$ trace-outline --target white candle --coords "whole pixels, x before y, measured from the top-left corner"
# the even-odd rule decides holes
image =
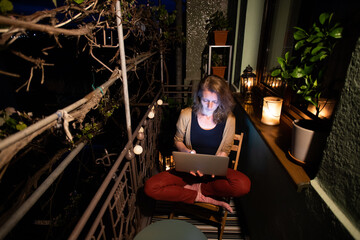
[[[280,119],[282,104],[283,100],[281,98],[275,97],[264,97],[263,104],[262,115],[261,122],[267,125],[277,125],[280,123]]]

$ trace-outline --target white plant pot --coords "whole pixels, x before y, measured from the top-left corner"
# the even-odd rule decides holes
[[[294,120],[293,122],[291,147],[290,154],[293,159],[303,164],[307,164],[319,161],[321,160],[322,154],[326,141],[327,133],[326,128],[327,127],[317,123],[313,120]]]

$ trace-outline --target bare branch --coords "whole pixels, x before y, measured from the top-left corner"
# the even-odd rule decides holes
[[[4,71],[0,70],[0,74],[7,75],[8,76],[15,77],[19,78],[20,76],[20,75],[15,73],[11,73]]]
[[[48,32],[46,33],[57,35],[61,34],[69,36],[79,36],[89,34],[91,33],[92,24],[85,25],[84,27],[81,27],[77,29],[62,29],[46,25],[41,24],[37,24],[21,20],[0,16],[0,24],[7,25],[9,25],[17,28],[37,31],[44,32]],[[0,40],[0,44],[5,44],[7,40],[12,36],[7,33],[5,33],[1,35]]]

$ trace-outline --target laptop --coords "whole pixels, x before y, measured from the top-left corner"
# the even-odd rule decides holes
[[[204,174],[210,175],[214,174],[216,176],[226,176],[227,171],[229,162],[229,157],[220,156],[204,154],[194,154],[182,152],[174,151],[172,152],[175,164],[175,170],[182,172],[188,172],[192,171],[195,172],[198,170]]]

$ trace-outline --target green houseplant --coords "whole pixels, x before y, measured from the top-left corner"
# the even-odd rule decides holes
[[[333,13],[322,13],[319,17],[319,23],[315,23],[310,27],[309,32],[299,27],[295,27],[294,40],[294,49],[292,53],[286,52],[284,58],[280,57],[277,59],[280,67],[272,71],[271,75],[275,77],[281,77],[291,87],[294,92],[302,97],[306,101],[315,106],[316,110],[316,116],[314,121],[304,120],[295,120],[293,124],[292,140],[292,144],[290,152],[290,156],[302,163],[306,163],[320,157],[319,151],[324,146],[326,136],[326,129],[324,129],[324,124],[319,118],[320,107],[319,102],[323,89],[321,85],[329,58],[333,52],[335,46],[342,37],[342,33],[343,29],[339,23],[332,23]],[[314,145],[314,142],[324,145],[320,146]],[[306,135],[307,140],[301,138]]]
[[[212,74],[224,78],[225,74],[226,67],[224,61],[224,55],[220,54],[214,52],[211,57],[212,63]]]
[[[290,52],[286,53],[284,58],[278,57],[278,63],[280,64],[280,68],[274,70],[271,74],[273,76],[279,76],[289,84],[295,92],[303,97],[303,99],[314,105],[316,109],[316,117],[319,113],[319,101],[322,91],[321,84],[327,64],[327,60],[331,55],[336,44],[341,37],[342,39],[342,28],[339,23],[332,24],[332,20],[333,14],[326,13],[322,13],[319,18],[319,25],[314,23],[308,32],[299,27],[295,27],[294,40],[295,38],[294,52],[290,57]]]
[[[221,11],[218,10],[209,17],[206,21],[205,29],[208,33],[208,39],[209,41],[213,35],[214,39],[215,45],[224,45],[226,44],[228,31],[230,30],[229,26],[229,22],[226,15]]]

